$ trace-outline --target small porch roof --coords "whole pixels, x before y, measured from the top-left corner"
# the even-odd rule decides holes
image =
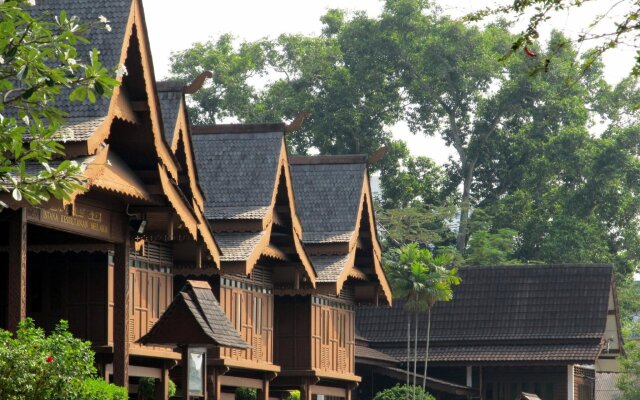
[[[207,282],[201,281],[189,280],[185,286],[177,295],[164,313],[148,333],[139,339],[140,343],[166,346],[189,345],[195,345],[213,347],[227,347],[241,349],[246,349],[250,347],[240,336],[225,315]]]

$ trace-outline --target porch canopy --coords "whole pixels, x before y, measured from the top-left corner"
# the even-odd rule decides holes
[[[164,313],[148,333],[139,339],[139,343],[149,345],[172,346],[187,345],[211,347],[219,346],[240,349],[246,349],[250,347],[233,327],[225,315],[214,295],[208,283],[203,281],[188,280],[186,285],[177,295]]]

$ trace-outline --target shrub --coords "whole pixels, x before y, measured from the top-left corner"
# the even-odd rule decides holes
[[[128,400],[128,395],[127,391],[125,388],[109,384],[105,381],[101,379],[88,379],[83,382],[83,390],[78,400]]]
[[[30,318],[21,322],[15,336],[8,331],[0,330],[0,400],[87,400],[91,399],[120,400],[119,393],[126,393],[125,389],[106,384],[102,385],[95,382],[97,377],[94,365],[94,353],[89,342],[75,338],[68,331],[68,324],[62,320],[51,334],[47,337],[42,329],[36,327]]]
[[[288,400],[300,400],[300,391],[296,390],[292,391],[291,390]]]
[[[139,379],[138,388],[138,398],[148,400],[155,398],[155,387],[157,380],[154,378],[144,377]],[[173,381],[169,380],[169,397],[173,397],[176,393],[176,386]]]
[[[413,399],[413,394],[415,390],[415,400],[435,400],[434,396],[427,392],[424,392],[421,387],[414,386],[408,385],[397,385],[392,388],[386,389],[376,394],[373,400],[402,400]]]
[[[237,388],[235,392],[235,399],[238,400],[254,400],[257,398],[257,394],[255,389],[245,388]]]

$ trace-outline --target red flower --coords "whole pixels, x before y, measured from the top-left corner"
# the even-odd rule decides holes
[[[53,356],[49,356],[46,358],[46,362],[48,363],[52,363],[54,359]]]
[[[526,55],[533,58],[539,56],[534,52],[529,49],[530,48],[525,47],[524,46],[524,51]]]

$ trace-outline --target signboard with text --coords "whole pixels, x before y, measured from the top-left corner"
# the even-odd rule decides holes
[[[34,224],[81,235],[100,239],[111,242],[119,242],[123,240],[123,228],[122,219],[116,214],[108,210],[76,203],[71,214],[65,209],[52,208],[48,209],[32,207],[27,210],[27,218],[28,222]]]

